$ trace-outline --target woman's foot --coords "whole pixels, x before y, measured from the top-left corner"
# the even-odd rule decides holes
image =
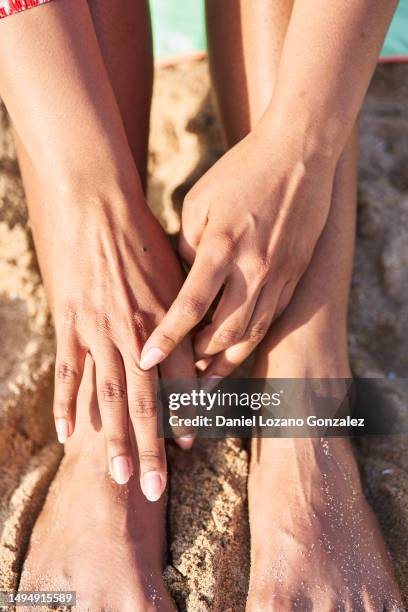
[[[66,446],[66,454],[50,490],[41,514],[34,528],[19,588],[23,590],[76,590],[78,612],[150,612],[154,611],[167,612],[175,610],[162,580],[162,568],[165,542],[164,529],[164,501],[150,502],[142,495],[137,475],[132,476],[127,485],[118,486],[107,472],[105,444],[102,430],[98,432],[90,425],[88,410],[81,418],[77,417],[76,431]],[[90,418],[94,422],[98,418],[94,415]]]
[[[357,466],[349,440],[342,438],[322,439],[253,439],[249,484],[249,511],[251,534],[251,573],[247,612],[288,611],[294,610],[324,612],[340,611],[356,612],[365,611],[404,610],[386,547],[377,522],[363,495]],[[322,351],[321,335],[318,346],[309,339],[296,345],[293,339],[274,344],[274,350],[260,358],[254,375],[269,377],[287,377],[292,366],[291,377],[347,377],[349,373],[347,360],[338,358],[328,342],[326,351]],[[295,336],[304,332],[297,330]]]
[[[324,612],[341,610],[353,612],[366,611],[403,610],[387,551],[375,518],[362,493],[357,468],[349,442],[343,439],[322,439],[254,440],[249,483],[249,504],[251,535],[251,575],[247,611],[258,612],[294,610]]]

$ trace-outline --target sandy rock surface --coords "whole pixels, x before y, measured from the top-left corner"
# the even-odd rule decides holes
[[[6,112],[0,110],[0,539],[0,589],[16,588],[28,537],[60,459],[62,449],[55,443],[50,412],[54,343],[46,302],[35,260],[23,194]],[[362,135],[357,253],[350,308],[350,345],[354,369],[359,375],[388,377],[378,389],[389,403],[396,430],[407,399],[391,390],[392,377],[406,375],[408,368],[408,280],[407,276],[408,164],[408,67],[378,67],[361,119]],[[180,610],[192,612],[243,611],[248,574],[248,533],[246,525],[245,489],[247,470],[247,455],[237,442],[200,442],[188,456],[172,446],[169,450],[171,481],[168,518],[169,552],[165,576]],[[158,70],[153,108],[149,198],[154,210],[170,234],[178,231],[181,201],[189,186],[223,153],[222,139],[209,94],[209,80],[205,61]],[[359,452],[367,493],[378,515],[395,562],[402,587],[408,596],[408,448],[406,436],[359,442]]]

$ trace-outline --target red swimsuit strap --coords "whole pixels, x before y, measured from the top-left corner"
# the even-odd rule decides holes
[[[50,0],[0,0],[0,19],[23,11],[49,2]]]

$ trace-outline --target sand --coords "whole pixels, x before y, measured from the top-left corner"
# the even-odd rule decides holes
[[[6,112],[0,110],[0,549],[0,589],[16,588],[29,535],[61,456],[61,447],[55,443],[50,409],[54,342],[44,293],[35,260],[23,194]],[[408,371],[408,281],[407,277],[408,159],[408,67],[383,66],[377,69],[361,118],[362,144],[361,148],[358,233],[356,259],[350,307],[350,348],[354,370],[360,375],[386,377],[380,391],[387,399],[397,427],[407,399],[392,392],[392,378]],[[190,456],[173,447],[168,450],[171,479],[168,517],[169,551],[165,577],[180,610],[195,612],[243,611],[248,574],[248,536],[245,494],[248,456],[236,441],[199,442]],[[195,179],[223,153],[222,138],[211,101],[206,61],[199,61],[158,70],[153,107],[149,199],[154,210],[170,234],[178,231],[181,199]],[[381,522],[404,593],[408,596],[408,450],[405,438],[360,441],[359,454],[366,490]]]

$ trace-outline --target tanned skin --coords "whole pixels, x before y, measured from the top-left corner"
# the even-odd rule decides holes
[[[0,23],[0,88],[15,124],[19,154],[38,254],[57,330],[55,417],[60,437],[67,441],[65,457],[33,533],[20,589],[76,588],[81,609],[174,610],[161,579],[164,542],[163,500],[148,502],[161,496],[166,482],[164,448],[155,435],[154,392],[157,362],[164,376],[193,376],[194,362],[188,331],[202,317],[222,283],[228,281],[212,324],[196,337],[194,359],[199,360],[205,375],[227,375],[260,343],[253,375],[269,377],[349,377],[346,316],[352,264],[356,200],[356,139],[353,127],[395,4],[362,0],[352,4],[306,0],[244,3],[207,1],[211,68],[230,150],[195,186],[185,202],[180,251],[193,268],[185,284],[179,266],[163,232],[147,208],[143,195],[151,87],[151,44],[145,3],[123,2],[116,16],[109,1],[63,0]],[[355,461],[348,441],[338,440],[254,440],[249,483],[251,542],[251,576],[247,610],[403,610],[401,600],[378,526],[363,496]],[[25,92],[31,92],[30,114],[26,112]],[[28,61],[21,40],[33,51]],[[13,64],[6,60],[13,48]]]

